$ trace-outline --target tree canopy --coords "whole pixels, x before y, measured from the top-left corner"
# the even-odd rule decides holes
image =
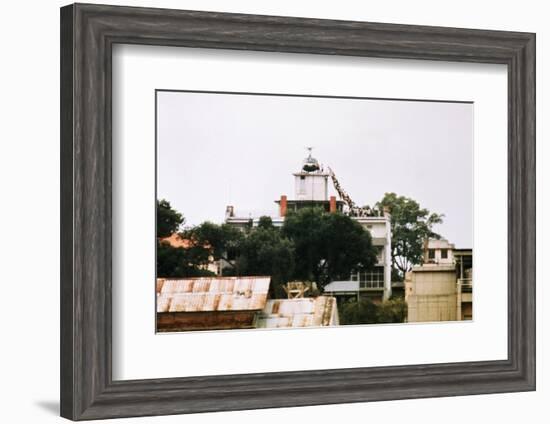
[[[433,226],[442,222],[444,215],[430,212],[429,210],[421,207],[418,202],[413,199],[398,195],[394,193],[386,193],[381,201],[375,206],[382,210],[387,208],[391,216],[392,244],[392,262],[393,266],[399,273],[402,279],[404,274],[412,269],[413,265],[421,264],[422,260],[424,242],[430,238],[440,238],[440,235],[433,231]]]
[[[180,247],[173,247],[168,242],[159,241],[157,244],[157,276],[167,278],[178,278],[189,277],[212,276],[214,273],[205,269],[210,262],[207,250],[193,248],[187,249]]]
[[[296,279],[307,281],[316,281],[321,287],[336,279],[349,279],[351,272],[368,269],[376,263],[376,250],[372,244],[371,234],[356,221],[341,213],[328,213],[319,208],[304,208],[287,214],[282,230],[283,234],[294,243],[296,267],[295,275]]]
[[[352,300],[348,301],[342,305],[339,310],[340,325],[376,324],[385,323],[404,323],[407,316],[407,304],[403,298],[394,298],[381,303],[374,303],[368,299]]]
[[[282,235],[281,231],[273,226],[269,227],[260,225],[251,231],[247,237],[242,240],[236,262],[236,270],[239,275],[267,275],[271,276],[271,283],[270,287],[271,291],[279,297],[284,297],[284,292],[283,285],[293,279],[295,270],[295,254],[294,243],[290,240]]]
[[[187,230],[181,233],[181,237],[189,241],[193,247],[207,250],[210,254],[213,260],[217,260],[224,259],[228,264],[236,257],[242,241],[245,235],[238,229],[227,224],[218,225],[207,221],[199,225]]]
[[[164,199],[160,200],[157,200],[157,238],[163,238],[168,237],[179,230],[181,225],[185,222],[182,214],[173,209],[168,201]]]
[[[376,262],[376,249],[372,244],[371,234],[353,219],[341,213],[328,213],[321,209],[313,208],[305,208],[288,214],[282,228],[275,227],[270,217],[261,217],[258,226],[242,231],[228,224],[219,225],[209,222],[181,231],[178,235],[188,243],[186,247],[174,247],[167,243],[159,240],[157,248],[157,274],[161,277],[191,277],[207,273],[206,268],[210,262],[222,260],[222,275],[270,275],[272,282],[272,291],[283,296],[282,285],[290,281],[314,281],[321,287],[336,279],[349,279],[351,273],[372,267]],[[158,231],[164,237],[171,235],[170,230],[177,230],[184,220],[182,215],[171,208],[169,202],[162,201],[157,203],[162,229]]]
[[[185,248],[172,246],[169,242],[161,239],[166,238],[179,231],[181,226],[185,221],[183,215],[171,207],[170,203],[164,199],[157,202],[157,276],[162,277],[192,277],[209,275],[213,275],[213,273],[205,269],[209,262],[209,251],[201,247],[197,247]]]

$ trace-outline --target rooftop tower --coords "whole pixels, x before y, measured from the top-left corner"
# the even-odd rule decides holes
[[[294,199],[300,201],[328,201],[328,182],[329,174],[312,155],[312,147],[306,147],[309,152],[308,157],[304,159],[301,169],[297,172],[293,174],[295,178],[295,194]]]

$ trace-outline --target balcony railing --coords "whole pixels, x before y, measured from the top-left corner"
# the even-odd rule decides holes
[[[359,288],[364,290],[364,289],[368,290],[377,289],[384,289],[384,281],[360,281]]]
[[[472,290],[473,285],[472,280],[471,278],[461,278],[463,279],[458,279],[458,283],[460,286],[462,292],[471,292]]]

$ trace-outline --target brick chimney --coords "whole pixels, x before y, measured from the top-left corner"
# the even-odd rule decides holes
[[[286,216],[287,210],[287,196],[285,195],[281,195],[280,202],[279,207],[280,205],[280,216],[282,217]]]
[[[336,197],[334,196],[330,196],[329,205],[329,210],[332,214],[333,213],[337,211]]]

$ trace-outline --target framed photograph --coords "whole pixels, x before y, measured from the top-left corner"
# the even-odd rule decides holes
[[[535,34],[528,33],[79,4],[61,8],[61,416],[79,420],[525,391],[535,390]]]

